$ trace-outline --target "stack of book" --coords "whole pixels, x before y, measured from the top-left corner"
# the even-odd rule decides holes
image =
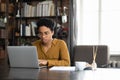
[[[21,16],[24,17],[35,17],[48,16],[54,16],[55,14],[55,9],[54,11],[55,6],[53,2],[54,1],[42,1],[44,2],[39,2],[35,5],[34,3],[34,5],[26,3],[23,3],[23,8],[21,10],[21,14],[22,12]]]
[[[36,22],[32,22],[28,24],[21,24],[20,27],[20,36],[36,36],[36,32],[35,34],[36,30],[37,27]]]

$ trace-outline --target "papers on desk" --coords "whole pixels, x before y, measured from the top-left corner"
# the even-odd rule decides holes
[[[51,68],[48,70],[53,70],[66,71],[75,71],[75,67],[63,66],[55,66]]]

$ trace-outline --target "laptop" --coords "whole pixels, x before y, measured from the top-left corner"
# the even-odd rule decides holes
[[[8,55],[10,66],[11,67],[16,67],[19,68],[17,67],[22,68],[42,68],[39,66],[38,57],[37,50],[35,46],[7,46]]]

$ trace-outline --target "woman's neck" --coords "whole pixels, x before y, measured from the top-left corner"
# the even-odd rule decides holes
[[[53,39],[52,39],[47,43],[43,43],[42,45],[46,47],[50,47]]]
[[[44,50],[45,54],[49,49],[50,47],[51,49],[52,40],[50,40],[49,43],[43,44],[42,43]]]

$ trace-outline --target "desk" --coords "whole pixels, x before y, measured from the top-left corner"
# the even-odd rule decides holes
[[[120,69],[104,68],[99,68],[95,71],[90,70],[82,71],[67,71],[69,70],[63,71],[59,71],[55,70],[51,71],[51,70],[45,68],[41,69],[29,69],[13,68],[5,67],[1,67],[1,64],[0,66],[0,79],[8,79],[12,80],[21,79],[25,79],[32,80],[30,79],[38,80],[36,79],[43,80],[120,80]]]

